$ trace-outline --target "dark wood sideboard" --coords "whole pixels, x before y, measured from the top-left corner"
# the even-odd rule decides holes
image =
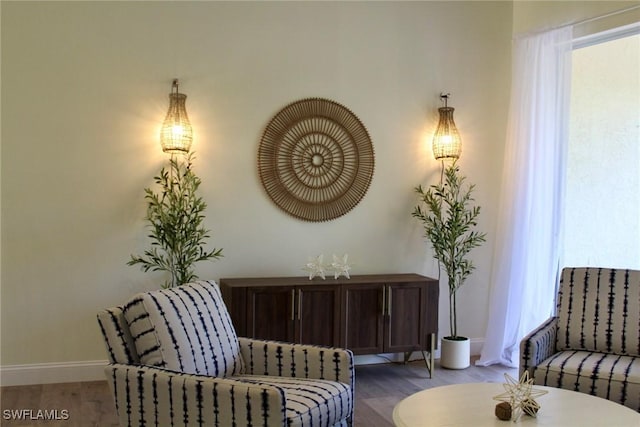
[[[389,353],[405,353],[405,359],[414,351],[421,351],[430,374],[432,373],[434,351],[437,345],[439,285],[437,280],[416,274],[379,274],[375,275],[357,275],[347,279],[343,277],[311,280],[306,277],[234,278],[219,279],[222,293],[238,335],[246,337],[347,348],[357,355]]]

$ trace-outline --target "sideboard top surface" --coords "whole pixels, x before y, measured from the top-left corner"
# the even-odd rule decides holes
[[[436,282],[438,280],[417,274],[411,273],[400,273],[396,274],[380,274],[358,275],[352,275],[350,279],[343,277],[336,279],[326,274],[326,280],[316,277],[311,280],[307,276],[291,277],[265,277],[231,278],[220,278],[220,284],[227,287],[269,286],[293,286],[316,285],[338,285],[361,284],[384,283],[405,283],[431,281]]]

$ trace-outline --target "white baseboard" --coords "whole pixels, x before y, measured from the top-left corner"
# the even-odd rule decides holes
[[[5,386],[26,385],[92,381],[105,380],[104,371],[104,367],[109,363],[105,360],[99,360],[95,361],[88,361],[57,363],[47,363],[23,365],[0,366],[0,385]]]
[[[482,338],[472,338],[470,344],[470,352],[471,356],[479,356],[481,353],[484,343],[484,339]]]
[[[377,364],[391,362],[404,362],[404,355],[400,353],[395,354],[364,355],[354,356],[354,364],[358,365]],[[484,342],[484,338],[472,338],[470,341],[470,352],[471,356],[479,356],[481,352]],[[413,352],[409,357],[409,361],[422,360],[423,357],[420,352]],[[434,353],[434,359],[440,359],[440,350],[436,349]]]
[[[26,385],[94,381],[105,380],[104,373],[104,367],[109,363],[105,360],[69,362],[61,363],[48,363],[21,365],[0,366],[0,385],[5,386]],[[390,361],[401,363],[404,359],[402,354],[384,354],[380,355],[364,355],[355,357],[355,364],[360,365],[386,363]],[[471,355],[475,356],[480,354],[485,339],[471,339]],[[410,360],[419,360],[423,358],[420,352],[415,352],[411,355]],[[436,350],[434,356],[437,360],[440,356],[440,351]]]
[[[354,363],[356,366],[363,365],[368,365],[388,363],[390,362],[399,363],[404,362],[404,355],[400,353],[394,353],[390,354],[364,355],[358,355],[354,356]],[[409,356],[409,361],[422,360],[423,356],[418,352],[414,352]],[[439,350],[435,351],[434,356],[436,359],[439,358]]]

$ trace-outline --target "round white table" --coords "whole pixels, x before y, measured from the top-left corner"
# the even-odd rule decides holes
[[[406,398],[396,405],[393,412],[393,423],[399,427],[436,427],[451,426],[478,427],[482,426],[509,427],[513,423],[498,419],[495,415],[495,407],[499,402],[492,398],[506,391],[501,383],[466,383],[432,388],[421,391]],[[548,393],[535,399],[541,406],[536,418],[524,415],[514,424],[527,426],[580,427],[636,427],[640,426],[640,414],[629,408],[611,401],[586,394],[562,389],[534,385],[534,389],[547,390]]]

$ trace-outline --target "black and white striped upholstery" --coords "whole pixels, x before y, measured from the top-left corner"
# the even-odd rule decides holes
[[[102,311],[98,314],[98,322],[102,333],[106,343],[109,361],[110,363],[139,364],[140,362],[138,355],[135,349],[134,341],[124,316],[124,312],[122,307],[113,307]]]
[[[241,338],[237,338],[217,284],[205,281],[137,295],[122,307],[116,307],[98,312],[98,321],[106,343],[110,363],[105,372],[114,396],[120,422],[124,426],[326,426],[351,426],[353,418],[354,367],[352,354],[349,350]]]
[[[134,340],[139,359],[143,365],[164,367],[178,372],[224,377],[243,373],[243,365],[237,337],[217,286],[204,281],[183,286],[135,295],[124,307],[124,315]]]
[[[523,339],[520,346],[520,374],[527,370],[536,384],[558,387],[587,393],[615,401],[640,412],[640,271],[617,269],[591,268],[565,268],[562,273],[558,295],[557,314]]]

